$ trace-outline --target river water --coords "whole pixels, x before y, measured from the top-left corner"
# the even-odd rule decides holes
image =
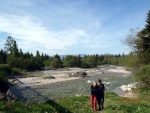
[[[47,85],[35,87],[34,88],[28,87],[20,87],[16,86],[11,88],[11,91],[17,96],[19,100],[25,100],[26,97],[26,100],[34,102],[33,101],[33,99],[39,102],[39,101],[41,102],[50,99],[55,99],[67,97],[72,96],[89,95],[90,93],[90,86],[91,86],[93,81],[96,81],[96,83],[98,79],[101,79],[103,84],[105,85],[106,92],[114,92],[118,94],[119,95],[124,94],[124,93],[119,87],[133,82],[133,78],[131,75],[127,75],[119,73],[110,72],[106,71],[111,68],[110,67],[106,67],[102,69],[104,73],[98,72],[87,77],[79,79],[69,81],[65,81],[56,83],[52,83]],[[113,68],[115,68],[114,66]]]

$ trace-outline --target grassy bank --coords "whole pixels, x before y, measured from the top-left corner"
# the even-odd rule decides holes
[[[53,101],[51,100],[44,103],[34,104],[29,104],[21,102],[16,101],[14,102],[9,102],[8,106],[7,103],[1,101],[0,104],[0,111],[6,113],[14,112],[15,113],[94,113],[93,109],[91,109],[88,96],[81,96],[79,97],[70,97]],[[97,111],[95,112],[108,113],[150,113],[150,104],[148,100],[147,102],[147,98],[145,98],[139,97],[138,99],[134,99],[124,98],[118,96],[114,93],[106,93],[105,100],[105,109],[102,111]],[[146,95],[148,96],[147,93]]]

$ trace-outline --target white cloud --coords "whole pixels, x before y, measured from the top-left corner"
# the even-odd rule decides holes
[[[49,54],[54,54],[59,51],[59,54],[69,54],[65,52],[67,52],[71,53],[72,51],[68,48],[73,47],[81,47],[79,51],[85,51],[81,48],[83,47],[89,49],[87,48],[96,49],[103,49],[108,48],[115,43],[116,43],[117,37],[121,35],[125,31],[119,32],[113,31],[108,33],[108,30],[107,32],[101,31],[102,32],[94,31],[95,30],[102,29],[101,21],[99,21],[91,22],[91,29],[92,27],[91,33],[89,27],[88,30],[86,29],[72,28],[63,30],[55,31],[53,31],[43,25],[41,20],[35,17],[31,16],[19,16],[11,14],[1,14],[0,17],[0,21],[1,23],[0,28],[0,32],[4,32],[11,36],[15,38],[20,48],[24,49],[23,50],[35,53],[36,50]],[[115,38],[112,41],[111,38]]]
[[[140,27],[144,25],[142,22],[147,13],[143,12],[143,8],[138,10],[135,6],[136,11],[132,11],[133,9],[131,8],[125,9],[126,5],[121,4],[121,2],[117,0],[111,5],[112,2],[104,2],[100,1],[90,2],[85,0],[81,1],[63,1],[59,0],[56,2],[52,0],[51,1],[47,0],[11,0],[13,1],[7,0],[0,0],[0,33],[7,35],[10,35],[16,39],[19,47],[26,51],[33,52],[33,53],[37,50],[44,53],[53,54],[57,53],[60,54],[71,54],[75,52],[82,53],[87,52],[91,53],[95,52],[99,52],[99,50],[108,51],[112,52],[111,49],[115,48],[113,51],[118,53],[120,51],[124,51],[124,46],[121,42],[126,36],[124,35],[128,34],[128,30],[135,27],[139,26]],[[126,12],[131,9],[131,12]],[[0,42],[0,45],[2,45],[2,42]],[[4,39],[0,37],[1,40]]]
[[[58,50],[64,50],[68,47],[78,43],[78,41],[82,40],[81,36],[82,37],[88,36],[84,30],[80,29],[73,29],[62,31],[51,31],[49,30],[41,24],[40,20],[37,19],[37,18],[30,16],[21,16],[2,14],[4,15],[0,15],[0,19],[1,23],[0,28],[0,32],[4,32],[10,35],[15,38],[16,38],[17,41],[19,46],[20,47],[24,50],[28,50],[30,51],[32,49],[36,51],[37,49],[43,51],[41,52],[45,52],[49,51],[49,54],[51,51]]]

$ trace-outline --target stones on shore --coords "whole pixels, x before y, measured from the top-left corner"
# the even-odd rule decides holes
[[[48,76],[43,77],[43,79],[57,79],[53,76],[50,75]]]
[[[4,93],[0,92],[0,100],[7,100],[7,101],[11,100],[16,99],[16,96],[13,94],[12,93],[9,88],[6,93]]]
[[[87,73],[85,72],[79,71],[81,72],[76,72],[68,73],[69,77],[83,77],[83,78],[87,76]]]
[[[124,91],[130,91],[135,88],[136,88],[137,82],[136,83],[132,83],[127,85],[123,85],[119,88],[122,89]]]
[[[6,96],[5,93],[1,93],[0,91],[0,100],[4,100]]]

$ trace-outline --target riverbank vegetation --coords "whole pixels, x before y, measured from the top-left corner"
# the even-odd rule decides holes
[[[127,37],[129,38],[126,38],[125,42],[128,46],[132,48],[133,52],[133,58],[136,58],[132,60],[135,62],[134,63],[133,67],[136,68],[136,72],[135,70],[134,73],[136,79],[139,83],[139,88],[142,89],[149,90],[150,88],[150,11],[148,11],[147,16],[145,27],[141,30],[136,30],[132,29],[131,32],[131,34]]]

